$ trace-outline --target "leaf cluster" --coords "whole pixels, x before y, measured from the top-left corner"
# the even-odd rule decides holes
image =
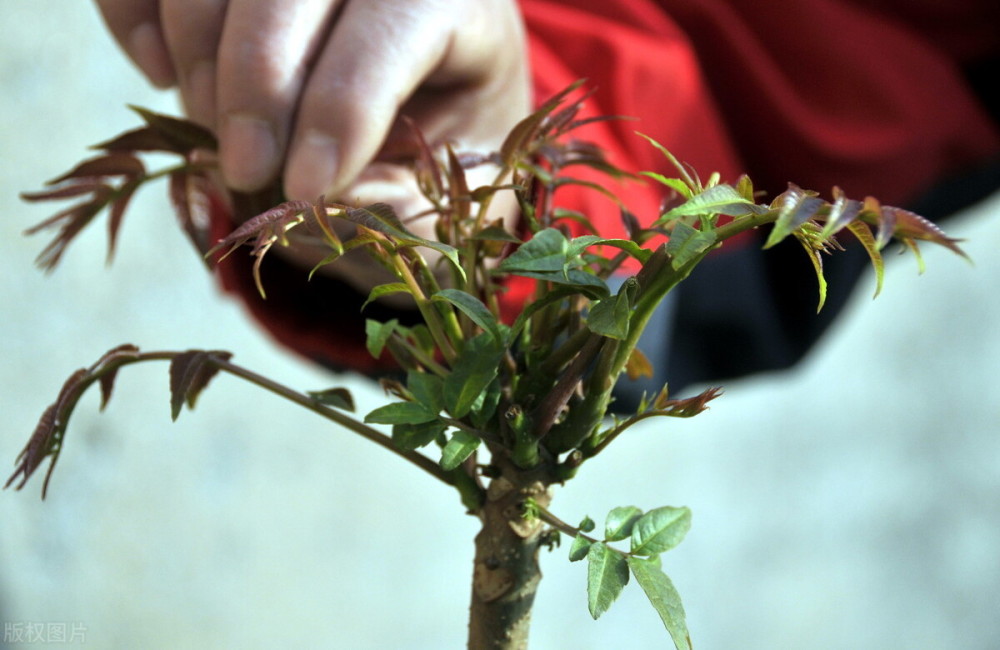
[[[219,370],[217,362],[229,360],[229,352],[195,350],[178,353],[142,353],[135,345],[125,344],[110,350],[89,367],[77,370],[66,380],[55,401],[46,408],[27,444],[16,459],[17,467],[4,486],[8,487],[21,477],[16,489],[21,489],[46,458],[51,460],[43,483],[42,498],[46,496],[48,484],[59,457],[70,418],[80,398],[91,385],[98,384],[101,396],[100,409],[104,410],[110,400],[119,369],[124,366],[143,361],[166,359],[170,361],[171,416],[175,421],[185,403],[192,409],[198,397]]]
[[[595,621],[613,604],[629,581],[631,576],[635,578],[655,609],[678,650],[689,649],[691,644],[680,596],[669,577],[662,570],[660,555],[679,545],[691,527],[691,512],[688,508],[664,506],[645,512],[635,506],[613,508],[606,516],[603,539],[596,539],[587,534],[595,529],[596,524],[587,516],[576,529],[569,552],[570,562],[588,560],[587,580],[588,608]],[[628,540],[629,551],[615,549],[610,543]],[[562,522],[553,521],[559,528],[568,528]]]
[[[402,217],[387,203],[355,206],[324,200],[283,202],[257,214],[212,247],[206,242],[197,203],[206,193],[216,140],[191,123],[137,109],[146,125],[97,146],[103,153],[50,182],[50,190],[24,196],[31,201],[84,197],[83,201],[31,229],[61,228],[38,260],[46,268],[54,268],[69,242],[104,209],[108,209],[111,252],[124,211],[136,187],[167,175],[182,224],[203,251],[223,257],[250,245],[255,279],[262,296],[262,261],[274,246],[292,245],[288,233],[297,228],[330,251],[314,270],[336,262],[348,251],[361,250],[393,275],[393,281],[372,288],[368,303],[396,293],[408,296],[421,316],[419,324],[366,320],[367,350],[375,357],[390,355],[401,371],[381,383],[392,400],[357,420],[340,412],[354,408],[349,393],[339,387],[302,395],[230,364],[224,352],[141,353],[133,346],[122,346],[70,377],[29,441],[7,486],[21,475],[20,489],[45,458],[52,458],[42,495],[61,449],[68,417],[85,388],[99,381],[106,403],[118,367],[138,361],[170,359],[171,416],[190,406],[219,369],[242,376],[388,448],[458,490],[464,505],[476,514],[486,499],[484,481],[510,470],[529,473],[545,486],[565,481],[634,424],[652,417],[690,417],[705,410],[720,388],[682,399],[672,399],[667,386],[642,400],[634,413],[610,416],[616,381],[652,374],[652,366],[636,345],[655,308],[706,256],[740,233],[770,225],[766,249],[789,237],[802,244],[819,279],[819,307],[826,297],[823,257],[843,247],[836,237],[849,231],[869,253],[881,289],[884,247],[895,237],[919,257],[918,241],[929,241],[963,254],[956,241],[916,214],[868,198],[853,201],[834,187],[831,202],[794,185],[768,203],[759,203],[749,177],[727,185],[715,173],[705,181],[654,140],[677,177],[649,171],[637,176],[616,168],[598,147],[575,136],[580,128],[600,118],[579,117],[585,98],[575,83],[516,125],[496,153],[471,155],[456,152],[449,143],[429,143],[414,128],[412,170],[429,207],[424,213]],[[572,560],[588,559],[588,600],[595,619],[611,604],[632,575],[648,595],[678,648],[690,646],[679,596],[660,567],[659,554],[680,543],[691,522],[687,508],[658,508],[645,513],[629,506],[611,511],[601,541],[586,536],[587,526],[573,529]],[[587,216],[559,208],[557,191],[573,185],[605,195],[618,205],[628,238],[604,238]],[[665,187],[666,206],[660,214],[634,216],[606,186],[592,180],[594,171],[618,182],[654,182]],[[512,314],[505,312],[505,292],[517,277],[534,283],[533,297]],[[152,150],[180,154],[181,164],[149,173],[136,154]],[[512,193],[522,224],[514,229],[491,207],[500,193]],[[493,169],[493,183],[471,188],[466,172],[482,165]],[[408,227],[411,219],[433,217],[435,238],[421,237]],[[342,240],[337,221],[354,225],[355,236]],[[616,291],[608,281],[614,273],[628,276]],[[629,551],[616,551],[609,543],[629,539]],[[389,427],[389,437],[368,425]]]
[[[108,261],[113,257],[119,232],[125,212],[137,189],[145,183],[164,176],[170,176],[172,194],[182,226],[189,234],[194,234],[195,226],[184,189],[191,184],[206,182],[205,172],[212,164],[202,154],[216,150],[216,138],[204,128],[187,121],[162,115],[137,107],[132,108],[146,121],[143,126],[92,147],[102,153],[82,162],[67,172],[47,182],[44,191],[21,193],[22,199],[31,202],[70,199],[80,199],[77,203],[27,230],[27,235],[57,228],[57,234],[37,257],[36,264],[48,271],[53,270],[71,241],[104,210],[108,210]],[[181,164],[150,174],[138,154],[155,151],[179,155],[184,160]]]

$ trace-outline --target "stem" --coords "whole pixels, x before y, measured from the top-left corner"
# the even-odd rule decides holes
[[[541,576],[538,563],[538,554],[544,540],[544,527],[538,518],[526,519],[522,516],[528,498],[543,508],[549,504],[551,495],[541,473],[519,471],[504,459],[500,476],[490,483],[485,502],[479,512],[483,527],[475,539],[475,554],[468,643],[469,650],[524,650],[527,646],[532,606]]]
[[[536,439],[540,439],[546,435],[552,427],[559,412],[568,402],[578,383],[584,375],[595,355],[599,353],[606,340],[604,337],[592,333],[588,338],[578,354],[569,365],[563,374],[532,414],[533,426],[533,434]]]
[[[452,341],[446,333],[438,311],[428,298],[414,276],[403,258],[397,254],[391,254],[390,257],[397,276],[406,284],[438,348],[450,365],[457,357],[457,352]]]
[[[348,416],[322,404],[314,398],[296,391],[256,373],[212,355],[207,355],[210,362],[219,369],[236,376],[299,405],[385,448],[415,465],[448,485],[454,485],[454,479],[433,460],[415,451],[405,451],[398,448],[388,436]],[[143,361],[158,360],[172,361],[179,353],[173,352],[147,352],[121,362],[120,366]]]
[[[562,533],[574,538],[580,536],[593,543],[601,541],[584,533],[579,529],[571,525],[560,519],[546,508],[536,504],[537,508],[538,518]]]

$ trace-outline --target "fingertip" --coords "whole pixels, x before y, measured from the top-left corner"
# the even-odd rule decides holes
[[[152,84],[160,88],[168,88],[176,82],[176,76],[162,32],[156,24],[145,22],[133,28],[128,37],[128,50],[135,63],[146,76]]]
[[[286,168],[284,180],[286,195],[293,199],[312,200],[323,194],[329,195],[337,189],[336,184],[340,151],[338,140],[327,133],[313,129],[305,132],[297,142],[293,149]]]

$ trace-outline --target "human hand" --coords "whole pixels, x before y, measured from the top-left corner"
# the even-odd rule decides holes
[[[383,149],[400,136],[399,115],[412,117],[430,140],[455,140],[463,149],[493,148],[528,109],[528,81],[519,12],[513,0],[229,0],[96,0],[113,35],[152,83],[162,87],[178,84],[189,117],[219,133],[222,172],[229,187],[244,191],[257,190],[281,174],[287,197],[312,200],[321,194],[336,195],[350,186]]]

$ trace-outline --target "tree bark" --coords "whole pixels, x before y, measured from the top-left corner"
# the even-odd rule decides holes
[[[487,498],[479,513],[483,526],[475,539],[475,554],[468,643],[469,650],[523,650],[527,648],[533,602],[541,576],[538,561],[539,549],[543,542],[544,525],[538,518],[524,519],[525,503],[528,498],[547,508],[551,499],[547,484],[538,477],[510,465],[503,468],[501,476],[492,480],[487,491]]]

